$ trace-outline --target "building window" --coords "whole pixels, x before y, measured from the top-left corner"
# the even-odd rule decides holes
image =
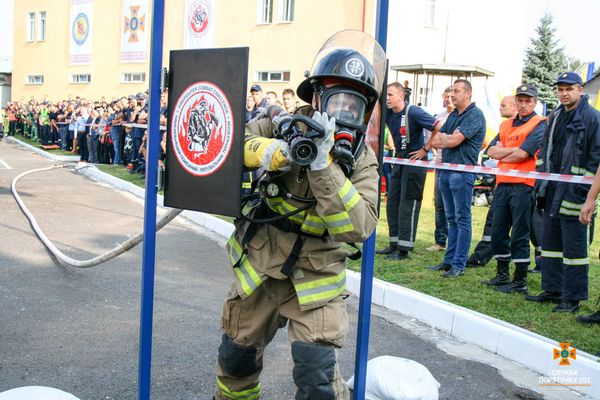
[[[44,76],[42,75],[28,75],[26,78],[26,84],[35,85],[40,85],[44,83]]]
[[[429,104],[429,100],[430,88],[419,88],[419,94],[418,98],[417,105],[424,106],[428,106]]]
[[[77,83],[75,84],[82,83],[91,83],[91,74],[71,74],[70,77],[70,83]]]
[[[258,0],[258,24],[268,24],[272,23],[273,9],[273,0]]]
[[[43,41],[45,40],[46,32],[46,12],[44,11],[38,13],[38,23],[37,40],[39,41]]]
[[[425,0],[425,24],[424,22],[425,27],[430,28],[435,28],[435,0]]]
[[[26,26],[27,28],[27,32],[26,41],[31,42],[35,41],[35,12],[30,12],[28,14]]]
[[[290,71],[257,71],[256,81],[265,82],[290,82]]]
[[[142,83],[146,81],[146,73],[141,72],[139,73],[123,73],[121,79],[121,83]]]
[[[281,22],[290,22],[294,21],[294,8],[295,0],[282,0],[281,7],[281,19],[280,17]]]

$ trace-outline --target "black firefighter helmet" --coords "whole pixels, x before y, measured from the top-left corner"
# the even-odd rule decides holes
[[[361,92],[366,98],[367,102],[365,112],[365,119],[367,119],[381,93],[386,65],[385,53],[379,44],[369,35],[363,32],[354,30],[346,30],[337,33],[330,37],[321,48],[314,60],[312,68],[307,77],[297,88],[297,93],[300,98],[309,104],[312,102],[313,94],[329,82],[340,84],[353,88]]]

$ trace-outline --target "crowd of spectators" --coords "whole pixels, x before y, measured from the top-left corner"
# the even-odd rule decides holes
[[[147,135],[145,125],[148,119],[148,97],[146,93],[138,93],[127,97],[115,98],[108,102],[104,98],[94,101],[78,97],[53,103],[47,100],[39,101],[33,98],[26,102],[12,102],[0,111],[1,134],[8,136],[22,135],[30,140],[52,148],[58,148],[79,155],[81,162],[123,165],[132,173],[145,174],[145,154]],[[167,91],[161,95],[161,125],[166,126],[167,100]],[[164,158],[166,136],[163,132],[161,143],[161,165]]]

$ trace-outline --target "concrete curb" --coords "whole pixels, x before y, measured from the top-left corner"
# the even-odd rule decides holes
[[[413,290],[385,282],[378,279],[373,280],[372,303],[417,320],[463,341],[474,344],[491,352],[518,363],[546,377],[553,378],[575,377],[589,380],[590,386],[569,387],[581,393],[600,399],[600,359],[588,353],[577,351],[577,359],[572,362],[572,368],[559,366],[553,355],[559,344],[552,340],[508,323]],[[208,214],[186,210],[181,214],[189,220],[222,236],[227,239],[234,230],[233,224]],[[100,171],[90,164],[83,172],[90,177],[131,193],[143,199],[145,195],[144,189]],[[347,289],[356,296],[360,297],[360,274],[352,271],[347,271]],[[45,152],[13,139],[24,146],[49,158]],[[567,370],[577,372],[573,375],[562,375],[558,373],[564,372],[568,374]],[[163,197],[158,195],[158,203],[163,206]]]
[[[184,210],[180,215],[200,226],[208,229],[227,239],[233,233],[234,229],[233,224],[227,222],[219,218],[206,213]],[[102,172],[94,166],[88,164],[82,171],[85,175],[102,182],[107,183],[117,188],[128,192],[142,199],[145,197],[145,190],[142,188],[132,183],[124,181],[109,174]],[[162,195],[157,195],[157,204],[164,208],[164,199]]]
[[[577,351],[577,359],[572,361],[572,369],[558,365],[558,360],[554,360],[553,353],[559,346],[557,342],[508,323],[413,290],[385,282],[374,278],[373,285],[372,303],[400,313],[449,334],[458,339],[475,345],[513,361],[547,377],[553,378],[565,377],[559,374],[568,370],[576,371],[577,377],[588,378],[592,386],[577,386],[574,390],[600,399],[600,364],[597,357],[584,352]],[[358,297],[360,292],[360,274],[347,270],[347,289]]]
[[[49,153],[44,150],[23,142],[20,140],[10,136],[6,137],[6,139],[9,142],[17,144],[31,151],[51,160],[59,162],[78,162],[81,158],[78,156],[57,156]]]

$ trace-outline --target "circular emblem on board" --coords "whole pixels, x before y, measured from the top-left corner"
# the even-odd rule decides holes
[[[73,22],[72,31],[72,36],[74,40],[77,45],[82,45],[86,40],[89,34],[89,21],[87,15],[83,13],[79,13],[75,18]]]
[[[351,58],[353,59],[348,60],[345,65],[345,68],[348,74],[355,77],[359,77],[363,75],[365,69],[362,61],[356,58]]]
[[[200,0],[192,3],[188,10],[188,22],[189,28],[192,33],[195,37],[201,37],[207,32],[207,28],[211,21],[212,16],[211,15],[208,3],[205,1]]]
[[[220,168],[225,161],[232,147],[234,127],[232,110],[228,99],[222,90],[212,82],[202,81],[188,86],[180,95],[174,107],[170,130],[170,138],[177,159],[184,169],[191,174],[198,176],[207,176],[212,174]]]

